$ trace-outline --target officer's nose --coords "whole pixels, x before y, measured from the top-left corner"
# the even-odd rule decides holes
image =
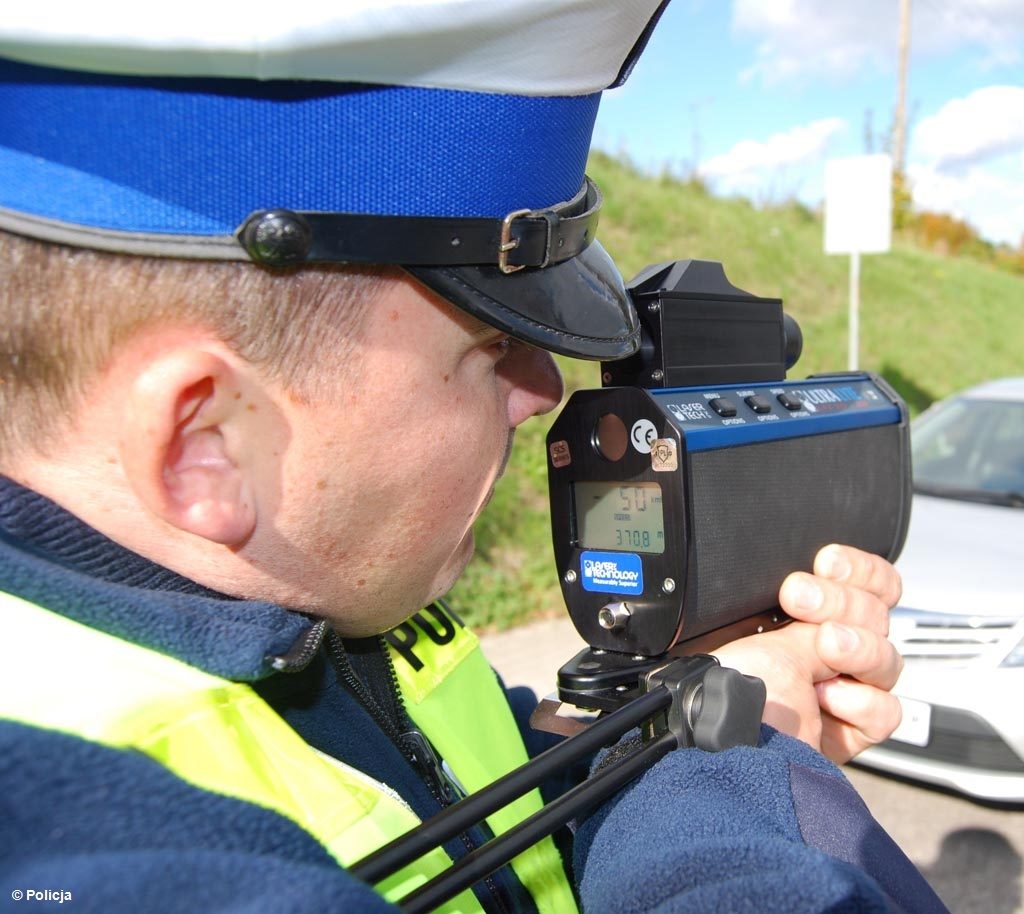
[[[504,362],[506,378],[510,385],[508,401],[508,420],[511,428],[515,428],[531,416],[544,414],[555,408],[561,400],[564,392],[564,383],[560,372],[550,353],[524,344],[516,343]]]

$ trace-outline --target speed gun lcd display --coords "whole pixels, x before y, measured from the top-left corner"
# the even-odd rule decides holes
[[[651,482],[631,483],[578,481],[572,484],[576,526],[579,546],[588,549],[603,549],[660,554],[665,551],[665,541],[662,491],[660,484]]]

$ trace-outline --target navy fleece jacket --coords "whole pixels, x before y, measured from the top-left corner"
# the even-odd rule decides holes
[[[71,892],[70,908],[53,901],[31,901],[32,911],[127,912],[367,912],[396,910],[343,870],[304,830],[273,812],[192,787],[145,756],[100,746],[69,736],[0,720],[0,907],[26,911],[13,892]],[[915,869],[879,828],[837,769],[804,745],[766,729],[762,747],[715,754],[677,750],[578,826],[572,852],[582,907],[589,914],[623,911],[926,912],[945,910]],[[424,818],[438,807],[423,781],[355,697],[339,685],[322,653],[300,673],[275,673],[271,662],[312,638],[311,620],[273,605],[224,598],[128,552],[41,497],[0,478],[0,588],[119,637],[163,651],[217,675],[250,682],[308,743],[390,785]],[[536,910],[507,867],[475,890],[488,912]],[[4,648],[35,651],[46,669],[46,645],[23,644],[0,616]],[[515,689],[509,698],[522,721],[527,696]],[[525,731],[531,752],[545,747],[546,738]],[[466,853],[467,843],[456,839],[445,847],[456,858]],[[0,665],[0,688],[17,690],[25,685],[5,680]],[[581,775],[566,771],[565,783]]]

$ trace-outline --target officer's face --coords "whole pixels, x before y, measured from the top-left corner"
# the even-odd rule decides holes
[[[283,481],[279,532],[286,537],[289,553],[302,557],[291,573],[301,602],[335,619],[344,634],[363,635],[386,630],[449,589],[473,554],[472,527],[506,462],[514,428],[531,416],[551,410],[562,397],[562,380],[550,354],[509,340],[505,335],[474,320],[406,277],[371,307],[360,343],[361,353],[348,384],[337,383],[332,396],[311,404],[295,403]]]

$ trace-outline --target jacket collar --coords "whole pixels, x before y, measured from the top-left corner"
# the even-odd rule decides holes
[[[241,681],[257,680],[277,671],[299,669],[310,660],[323,636],[325,624],[268,602],[235,599],[208,589],[122,547],[43,496],[0,475],[0,588],[88,626],[177,658],[214,675]]]

